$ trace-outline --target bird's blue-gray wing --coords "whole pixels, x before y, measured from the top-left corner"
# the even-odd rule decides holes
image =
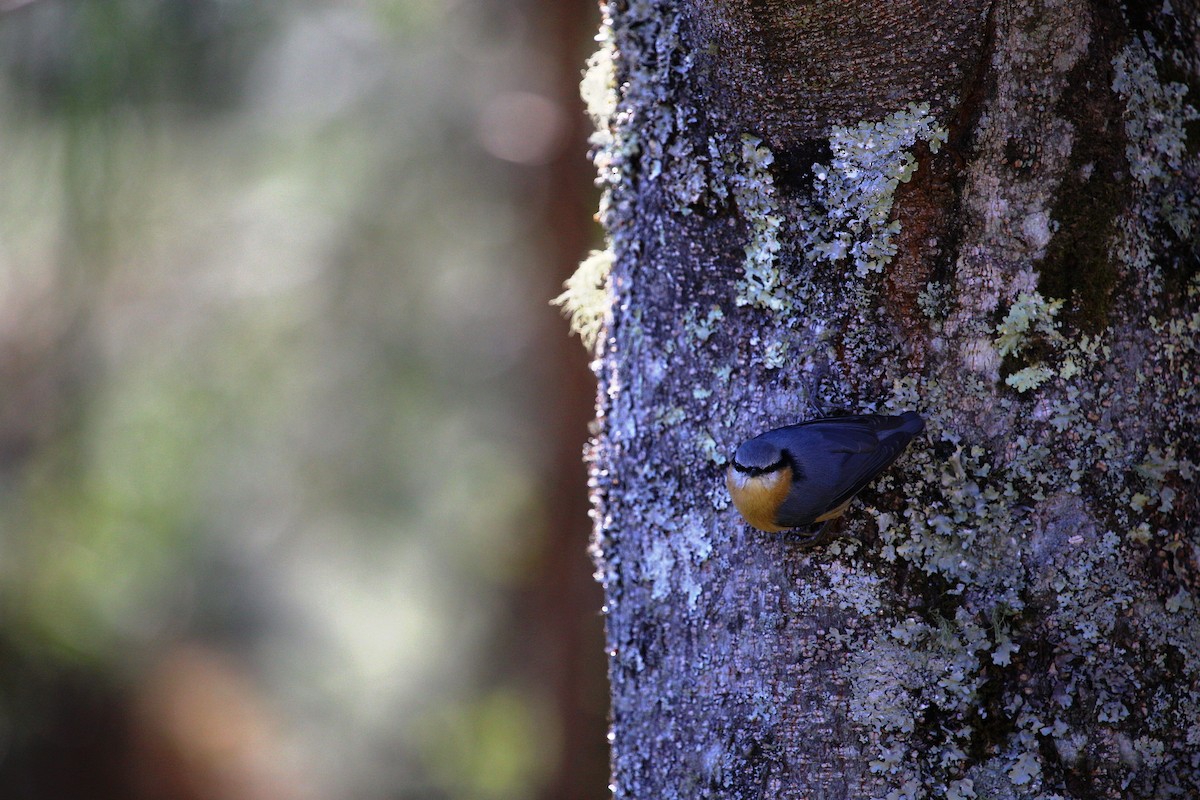
[[[858,493],[901,454],[913,437],[910,431],[902,429],[888,418],[873,416],[856,416],[812,421],[771,432],[780,444],[795,456],[798,470],[804,476],[781,509],[780,518],[794,521],[788,524],[802,525],[842,505]]]

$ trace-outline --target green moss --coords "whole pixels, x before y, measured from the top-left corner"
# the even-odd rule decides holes
[[[593,351],[599,341],[610,306],[609,275],[612,263],[612,251],[593,250],[564,284],[564,291],[551,302],[560,306],[569,319],[571,332],[579,335],[586,348]]]

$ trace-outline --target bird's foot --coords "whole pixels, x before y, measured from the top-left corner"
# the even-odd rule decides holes
[[[795,528],[783,532],[782,536],[789,542],[802,549],[809,549],[827,544],[840,536],[837,526],[831,526],[829,520],[806,528]]]

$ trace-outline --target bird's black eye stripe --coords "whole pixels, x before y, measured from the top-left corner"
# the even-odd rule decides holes
[[[734,459],[734,467],[739,471],[753,477],[777,471],[788,465],[790,460],[785,453],[778,461],[766,467],[750,467],[741,464]]]

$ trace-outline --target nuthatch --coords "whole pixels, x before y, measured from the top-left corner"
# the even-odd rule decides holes
[[[750,525],[763,531],[778,532],[825,523],[842,515],[855,495],[893,463],[925,425],[918,413],[909,411],[899,416],[865,415],[822,418],[768,431],[740,445],[727,472],[726,483],[736,508]],[[812,538],[820,537],[825,525]]]

